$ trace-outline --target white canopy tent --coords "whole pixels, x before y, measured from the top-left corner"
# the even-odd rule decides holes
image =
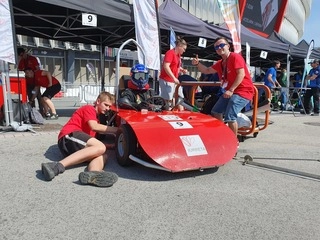
[[[12,0],[4,0],[0,2],[0,71],[1,75],[0,77],[2,81],[2,86],[4,101],[4,108],[5,122],[8,127],[13,121],[13,109],[12,105],[10,84],[9,75],[9,70],[8,63],[16,64],[16,49],[14,44],[15,42],[15,33],[13,21],[13,16],[11,15],[12,11]]]

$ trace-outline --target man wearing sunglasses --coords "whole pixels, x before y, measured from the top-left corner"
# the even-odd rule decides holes
[[[215,51],[222,59],[218,61],[210,67],[205,66],[199,62],[198,56],[192,60],[192,64],[198,67],[198,70],[205,74],[211,74],[218,73],[219,77],[221,81],[222,93],[218,100],[211,111],[211,115],[216,118],[227,123],[230,129],[237,135],[238,127],[237,120],[237,116],[246,105],[252,100],[254,92],[254,88],[249,71],[246,65],[245,61],[241,55],[230,51],[230,46],[226,38],[220,37],[215,40],[214,45]]]

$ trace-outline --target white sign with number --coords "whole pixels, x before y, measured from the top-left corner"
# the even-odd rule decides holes
[[[203,38],[200,37],[198,42],[198,46],[201,47],[205,48],[207,44],[207,39]]]
[[[82,13],[82,25],[86,26],[90,26],[97,27],[97,15],[93,14]]]
[[[260,56],[260,58],[266,59],[268,54],[269,53],[265,51],[261,51]]]

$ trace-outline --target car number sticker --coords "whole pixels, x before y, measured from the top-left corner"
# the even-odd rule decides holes
[[[168,123],[175,129],[188,129],[193,128],[188,122],[184,121],[173,121]]]
[[[178,121],[176,120],[183,120],[181,118],[175,115],[158,115],[159,117],[166,121],[170,121],[174,120]]]
[[[199,135],[189,135],[187,136],[180,136],[180,138],[188,156],[193,156],[206,155],[208,154],[206,149]]]

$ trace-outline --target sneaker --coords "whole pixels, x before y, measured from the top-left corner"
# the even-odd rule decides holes
[[[319,113],[311,113],[310,116],[319,116]]]
[[[118,178],[117,174],[113,173],[114,172],[100,171],[102,172],[96,171],[90,171],[86,172],[81,172],[79,175],[79,180],[81,184],[86,185],[92,185],[100,187],[111,187],[116,181],[117,183]]]
[[[45,118],[48,120],[57,120],[59,118],[58,114],[53,114],[50,116]]]
[[[43,163],[41,164],[42,174],[44,175],[44,179],[47,181],[51,181],[54,177],[61,173],[63,173],[65,170],[64,166],[59,162],[51,162],[47,163]]]

